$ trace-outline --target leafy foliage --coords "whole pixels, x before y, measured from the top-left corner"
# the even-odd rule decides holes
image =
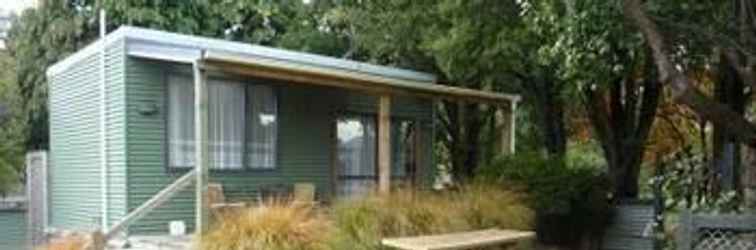
[[[595,167],[586,162],[573,161],[566,165],[563,161],[545,158],[542,153],[520,153],[514,156],[505,157],[481,169],[479,173],[481,178],[505,185],[522,185],[529,194],[530,201],[537,214],[537,231],[539,235],[539,239],[545,242],[566,243],[576,243],[585,234],[592,234],[599,233],[609,218],[609,180]]]
[[[575,84],[570,89],[575,91],[589,86],[593,84],[606,85],[618,76],[623,76],[628,71],[632,70],[630,63],[643,45],[640,35],[625,25],[622,14],[622,0],[589,0],[587,1],[526,1],[526,17],[531,27],[537,31],[555,37],[543,43],[538,51],[539,59],[544,62],[554,62],[558,64],[559,77]]]
[[[743,211],[741,198],[736,191],[723,191],[715,190],[717,178],[716,177],[717,173],[710,168],[711,163],[706,160],[700,153],[694,151],[694,149],[689,147],[669,157],[664,164],[664,172],[662,176],[658,176],[663,183],[662,188],[666,209],[672,212],[677,212],[681,210],[689,210],[693,212],[710,213],[734,213]]]
[[[66,3],[66,1],[46,1],[42,8],[24,11],[19,19],[15,21],[9,33],[8,48],[17,65],[17,86],[23,101],[21,104],[24,110],[29,128],[26,140],[27,147],[31,149],[47,148],[48,139],[47,100],[48,91],[45,73],[47,67],[75,51],[90,41],[88,17],[81,14],[74,5]]]
[[[392,0],[388,1],[364,1],[349,5],[350,21],[354,24],[357,42],[370,61],[436,73],[441,84],[494,91],[525,93],[524,110],[532,112],[525,116],[538,132],[532,138],[543,141],[530,145],[545,145],[557,155],[563,154],[566,143],[561,98],[561,83],[551,76],[552,68],[537,61],[536,50],[543,39],[548,39],[528,27],[523,19],[521,1],[457,1],[453,0],[429,1]],[[495,109],[489,106],[469,103],[464,105],[452,102],[444,102],[438,107],[437,118],[441,123],[437,139],[451,156],[450,167],[455,176],[461,179],[472,176],[475,168],[492,157],[488,149],[497,136],[493,116]]]
[[[0,52],[0,195],[8,193],[14,190],[18,185],[21,179],[21,173],[23,173],[24,157],[24,135],[26,130],[25,123],[20,105],[21,99],[18,97],[15,82],[15,62],[5,53]]]

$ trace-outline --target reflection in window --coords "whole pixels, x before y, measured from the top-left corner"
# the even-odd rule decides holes
[[[375,118],[368,116],[355,117],[339,119],[337,123],[338,159],[339,178],[340,180],[338,193],[340,197],[356,197],[364,195],[370,192],[375,186],[377,178],[376,171],[376,135]]]
[[[274,168],[276,164],[277,114],[277,105],[276,96],[272,87],[265,85],[253,85],[235,81],[211,79],[208,82],[208,110],[210,167],[214,169],[243,169],[245,165],[249,168],[266,169]],[[194,90],[191,77],[179,76],[169,76],[167,85],[168,91],[168,110],[167,114],[169,167],[178,168],[189,168],[194,166],[195,148],[194,135],[195,131],[194,116]]]
[[[248,107],[250,118],[248,119],[247,134],[247,163],[250,168],[261,169],[271,169],[275,167],[276,163],[276,155],[277,121],[276,117],[277,111],[277,104],[274,91],[270,86],[262,85],[251,85],[247,87]]]
[[[340,197],[360,197],[372,191],[377,185],[377,138],[376,119],[372,116],[354,116],[339,119],[337,123],[338,157],[339,180],[338,193]],[[416,155],[417,139],[416,122],[409,120],[393,119],[391,125],[391,141],[392,149],[391,167],[392,183],[411,185],[416,174]]]

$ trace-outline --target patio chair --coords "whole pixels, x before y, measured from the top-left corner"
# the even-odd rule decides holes
[[[315,184],[311,183],[295,183],[294,186],[292,201],[294,204],[309,205],[318,205],[315,198],[316,192],[316,188]]]
[[[223,185],[219,183],[209,183],[208,186],[208,201],[213,212],[214,213],[218,213],[229,210],[229,209],[242,208],[247,205],[243,202],[228,202],[224,193]]]

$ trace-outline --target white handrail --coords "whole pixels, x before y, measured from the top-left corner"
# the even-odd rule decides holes
[[[147,201],[124,217],[117,223],[111,227],[110,227],[108,231],[104,233],[104,241],[106,242],[114,237],[129,225],[135,221],[139,220],[147,214],[167,201],[195,181],[196,170],[191,170],[155,195]]]

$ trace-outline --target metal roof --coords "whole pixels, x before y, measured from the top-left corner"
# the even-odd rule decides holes
[[[237,54],[241,56],[256,57],[272,59],[305,65],[315,66],[378,75],[388,77],[428,82],[434,82],[436,78],[431,74],[365,63],[349,60],[291,51],[238,42],[168,32],[128,26],[124,26],[105,36],[106,44],[110,44],[126,40],[128,55],[188,63],[200,57],[200,50]],[[54,75],[64,70],[85,57],[97,52],[102,41],[98,40],[65,59],[49,67],[48,74]]]
[[[129,56],[184,63],[192,63],[202,60],[220,61],[249,66],[263,66],[289,73],[305,72],[336,77],[340,79],[359,81],[383,88],[393,88],[404,91],[417,91],[424,95],[459,98],[480,99],[487,102],[519,102],[520,96],[460,88],[436,84],[437,77],[433,74],[378,65],[306,53],[285,50],[231,41],[127,26],[123,26],[79,51],[48,68],[47,74],[53,76],[64,71],[81,60],[98,52],[103,43],[107,46],[117,43],[124,43]]]

